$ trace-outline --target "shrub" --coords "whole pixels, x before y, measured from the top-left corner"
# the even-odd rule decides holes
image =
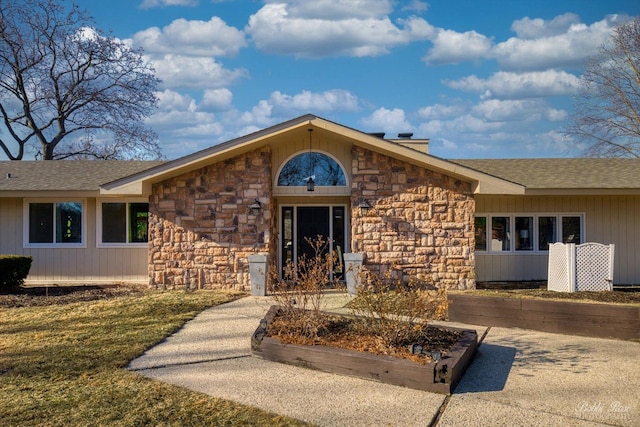
[[[32,262],[32,256],[4,255],[0,255],[0,291],[12,291],[18,288],[22,285],[30,270]]]
[[[275,269],[271,270],[270,293],[281,310],[280,316],[287,321],[287,333],[312,339],[317,338],[319,332],[326,323],[327,315],[321,311],[321,301],[323,293],[328,287],[339,287],[338,279],[331,279],[330,274],[336,258],[328,251],[329,243],[320,236],[313,240],[306,238],[307,242],[312,246],[312,257],[304,255],[298,258],[297,264],[291,263],[285,266],[281,279]],[[273,325],[273,327],[284,327],[284,325]]]
[[[383,275],[367,272],[359,272],[361,284],[358,288],[356,297],[350,302],[349,306],[352,312],[360,321],[357,325],[363,332],[372,334],[380,338],[386,346],[396,346],[414,340],[426,330],[429,320],[441,320],[446,318],[448,307],[448,301],[445,289],[437,287],[411,276],[407,284],[398,279],[394,279],[391,268]]]

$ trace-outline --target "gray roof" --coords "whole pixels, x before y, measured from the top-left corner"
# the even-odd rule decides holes
[[[98,191],[100,185],[141,171],[163,163],[159,161],[97,160],[57,160],[55,161],[0,161],[0,191]],[[11,177],[7,179],[9,173]]]
[[[640,188],[640,159],[614,158],[547,158],[545,159],[487,159],[451,160],[452,162],[513,182],[523,185],[529,189],[635,189]]]

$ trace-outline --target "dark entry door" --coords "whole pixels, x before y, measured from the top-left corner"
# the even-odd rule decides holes
[[[304,254],[308,260],[315,256],[313,249],[310,243],[315,241],[319,235],[325,242],[330,238],[329,217],[330,209],[328,206],[316,207],[304,207],[302,206],[297,208],[297,255],[300,259]]]
[[[313,243],[319,235],[328,244],[326,250],[331,251],[335,256],[332,274],[335,277],[341,277],[343,272],[343,261],[342,256],[344,252],[346,224],[344,206],[282,206],[281,263],[282,270],[289,263],[294,263],[303,255],[311,259],[315,254],[309,240]]]

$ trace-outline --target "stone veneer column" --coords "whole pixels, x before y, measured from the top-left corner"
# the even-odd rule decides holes
[[[161,288],[218,288],[249,289],[248,255],[275,251],[276,245],[271,236],[276,236],[274,209],[271,197],[271,153],[267,146],[196,170],[154,185],[150,199],[150,215],[149,222],[150,236],[149,265],[150,285]],[[258,199],[263,207],[258,215],[253,215],[249,207]]]
[[[474,253],[475,239],[473,230],[475,203],[469,183],[380,154],[354,146],[352,154],[352,252],[365,253],[364,268],[380,272],[393,268],[406,280],[413,276],[447,288],[464,289],[475,288],[475,264]],[[364,214],[357,206],[365,199],[373,206]]]

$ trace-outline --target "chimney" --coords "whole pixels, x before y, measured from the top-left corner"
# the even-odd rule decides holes
[[[391,141],[423,153],[428,154],[429,143],[430,139],[413,139],[413,133],[398,133],[398,139],[391,139]]]

